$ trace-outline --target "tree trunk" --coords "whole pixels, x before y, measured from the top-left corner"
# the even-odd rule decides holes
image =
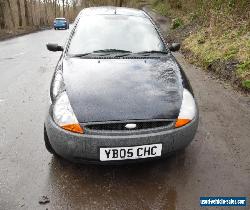
[[[74,15],[75,14],[77,9],[76,10],[77,1],[75,0],[72,1],[72,7]]]
[[[62,7],[63,15],[62,15],[64,18],[65,14],[65,10],[64,5],[65,7],[64,2],[65,4],[64,0],[62,0]]]
[[[85,0],[81,0],[81,8],[79,9],[83,9],[83,8],[87,7],[86,2]]]
[[[14,17],[12,12],[11,3],[10,5],[10,0],[7,0],[8,8],[9,6],[9,11],[11,22],[13,26],[13,28],[15,28],[15,24]]]
[[[123,5],[123,0],[120,0],[119,3],[119,7],[122,7]]]
[[[29,26],[30,25],[29,18],[29,12],[28,7],[27,0],[24,0],[24,9],[25,13],[24,13],[26,24],[26,26]]]
[[[21,11],[20,0],[17,0],[18,16],[19,22],[19,27],[23,26],[22,25],[22,18]]]
[[[4,11],[5,7],[5,3],[1,0],[0,1],[0,29],[4,29],[6,27],[5,23],[6,25],[5,20]]]
[[[30,25],[33,26],[34,26],[34,22],[33,17],[34,19],[33,14],[33,0],[30,0],[29,4],[30,2],[30,14],[29,19],[30,17]]]
[[[57,10],[56,6],[57,8],[57,0],[54,0],[54,8],[55,14],[54,15],[56,19],[57,13],[56,8]]]
[[[48,17],[47,6],[47,2],[48,1],[44,0],[44,4],[45,16],[45,21],[44,21],[47,26],[48,24]]]
[[[66,16],[68,20],[69,18],[69,4],[68,0],[66,0]]]
[[[39,11],[39,26],[40,26],[44,25],[42,23],[41,12],[42,14],[41,0],[38,0],[38,3],[39,7],[38,5]]]

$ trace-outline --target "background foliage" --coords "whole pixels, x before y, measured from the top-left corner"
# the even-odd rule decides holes
[[[213,71],[223,78],[229,80],[233,83],[245,89],[250,90],[250,0],[151,0],[152,8],[157,12],[172,19],[172,31],[165,36],[170,36],[170,41],[175,41],[182,42],[182,48],[191,62],[195,63],[208,70]]]
[[[27,27],[33,27],[37,28],[43,26],[51,26],[52,23],[55,17],[65,17],[71,21],[73,21],[76,16],[81,9],[87,7],[94,6],[107,5],[124,6],[133,7],[137,7],[138,3],[137,0],[0,0],[0,29],[4,29],[13,30],[21,29]]]

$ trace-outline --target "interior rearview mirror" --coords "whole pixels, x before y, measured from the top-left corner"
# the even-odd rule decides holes
[[[48,50],[51,51],[55,52],[58,51],[63,51],[63,47],[57,44],[52,44],[50,43],[46,45]]]
[[[172,43],[169,48],[170,50],[170,51],[174,52],[179,50],[180,48],[180,43]]]

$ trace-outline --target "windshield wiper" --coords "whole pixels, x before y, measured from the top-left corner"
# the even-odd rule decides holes
[[[166,51],[159,51],[154,50],[150,51],[143,51],[135,53],[136,54],[168,54],[168,52]]]
[[[96,50],[92,52],[87,53],[73,54],[68,54],[68,56],[73,57],[79,57],[90,56],[88,55],[93,56],[97,56],[95,55],[102,56],[106,56],[114,53],[121,54],[119,53],[124,54],[125,52],[125,55],[128,55],[133,52],[125,50],[113,49],[104,49],[102,50]],[[117,56],[119,56],[118,54]]]
[[[124,50],[118,49],[104,49],[100,50],[96,50],[92,52],[94,53],[131,53],[131,51]]]
[[[91,54],[93,53],[84,53],[80,54],[68,54],[69,57],[83,57]]]
[[[70,54],[67,56],[74,57],[82,57],[90,55],[93,56],[91,55],[95,56],[97,53],[99,57],[100,56],[104,56],[109,55],[115,53],[121,54],[122,55],[117,55],[114,57],[122,57],[130,55],[133,52],[130,51],[118,49],[104,49],[100,50],[96,50],[92,52],[79,54]],[[145,55],[149,56],[151,54],[168,54],[168,52],[166,51],[159,51],[154,50],[150,51],[143,51],[134,53],[132,54],[136,55]],[[99,54],[100,53],[105,53],[103,54]]]

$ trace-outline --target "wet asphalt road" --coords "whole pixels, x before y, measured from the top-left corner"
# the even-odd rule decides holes
[[[116,166],[78,165],[55,158],[46,151],[43,141],[43,123],[48,103],[49,87],[51,77],[57,60],[61,54],[47,51],[45,45],[48,42],[64,43],[69,31],[60,31],[48,30],[0,42],[0,198],[0,209],[124,209],[159,209],[180,210],[199,209],[199,196],[246,196],[250,199],[250,98],[233,91],[225,84],[216,80],[209,74],[186,63],[182,56],[177,53],[176,57],[182,64],[192,83],[200,108],[200,123],[198,131],[194,140],[185,152],[173,156],[165,160],[134,165]],[[44,195],[48,196],[50,203],[43,205],[39,204],[39,198]]]

